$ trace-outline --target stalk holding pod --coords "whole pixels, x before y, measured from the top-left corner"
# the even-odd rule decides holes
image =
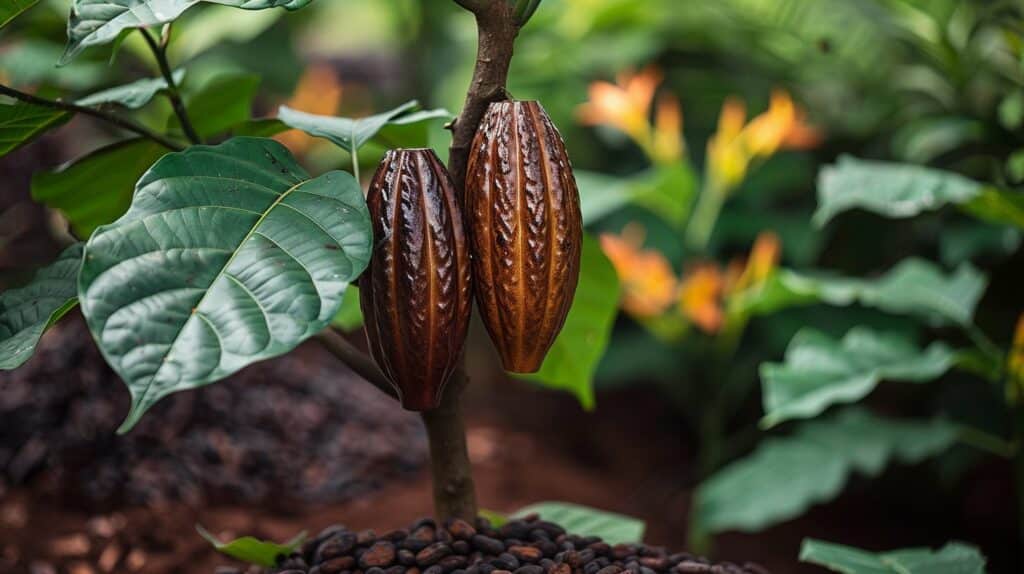
[[[499,352],[506,370],[521,373],[537,372],[562,327],[573,300],[579,274],[582,236],[582,224],[577,187],[561,136],[540,104],[534,101],[505,101],[491,104],[474,138],[470,153],[466,182],[466,216],[471,238],[477,301],[485,324]]]
[[[405,409],[420,411],[437,408],[444,387],[457,365],[466,335],[472,298],[469,256],[461,215],[449,174],[432,150],[424,149],[400,149],[387,152],[371,181],[367,198],[373,228],[374,244],[370,265],[360,278],[360,296],[368,341],[373,357],[395,387]]]

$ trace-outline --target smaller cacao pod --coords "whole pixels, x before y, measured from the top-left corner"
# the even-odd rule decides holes
[[[572,303],[578,279],[582,237],[582,224],[577,187],[561,136],[540,104],[534,101],[505,101],[491,104],[474,138],[468,162],[466,185],[466,218],[472,245],[474,280],[477,302],[485,324],[500,354],[505,370],[526,373],[537,371],[562,327]]]
[[[360,299],[369,346],[376,362],[392,382],[405,409],[420,411],[437,407],[445,385],[456,367],[465,340],[471,308],[471,272],[468,249],[461,214],[449,174],[431,149],[399,149],[387,152],[370,182],[367,200],[373,226],[374,246],[369,266],[360,279]]]

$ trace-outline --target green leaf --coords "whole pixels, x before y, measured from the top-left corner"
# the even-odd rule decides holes
[[[118,104],[130,109],[139,109],[146,105],[159,91],[167,89],[168,85],[165,78],[146,78],[124,85],[100,91],[75,101],[78,105],[87,106],[97,106],[112,103]],[[186,72],[182,69],[174,71],[172,77],[176,84],[180,84],[184,78]]]
[[[823,419],[803,423],[792,436],[767,438],[752,454],[725,467],[699,486],[695,501],[694,516],[701,528],[708,532],[735,530],[754,532],[798,516],[813,505],[833,499],[839,494],[854,471],[876,477],[890,461],[915,463],[942,452],[954,443],[957,435],[954,425],[943,420],[925,421],[894,420],[878,417],[858,408],[851,407]]]
[[[575,175],[580,194],[583,218],[585,225],[590,225],[630,204],[640,205],[679,229],[685,224],[696,189],[696,179],[691,169],[686,164],[676,164],[669,166],[659,166],[631,177],[619,177],[577,169]]]
[[[449,112],[440,109],[434,110],[417,111],[419,102],[412,100],[386,112],[358,119],[317,115],[294,110],[283,105],[279,109],[279,119],[288,126],[303,131],[312,136],[325,138],[349,152],[357,150],[379,133],[390,134],[394,137],[403,132],[407,133],[416,125],[429,120],[450,116]],[[391,131],[386,133],[385,127]]]
[[[293,11],[304,6],[313,0],[73,0],[68,23],[68,43],[59,64],[65,64],[87,47],[101,45],[112,42],[125,30],[150,27],[172,22],[188,9],[202,2],[207,2],[251,10],[282,7]]]
[[[128,431],[149,407],[167,394],[212,383],[256,361],[281,355],[326,326],[337,312],[348,284],[367,266],[372,242],[368,212],[361,190],[349,173],[331,172],[311,179],[284,147],[271,139],[235,138],[217,146],[196,146],[162,157],[138,183],[130,210],[114,223],[98,228],[87,243],[78,293],[87,322],[107,361],[128,385],[133,406],[120,431]]]
[[[944,274],[940,267],[923,259],[911,258],[903,261],[878,278],[865,280],[822,275],[804,274],[784,269],[776,272],[761,286],[744,293],[730,302],[730,312],[750,314],[770,314],[788,307],[818,303],[841,306],[857,303],[891,313],[914,315],[935,325],[954,324],[965,326],[971,323],[976,306],[986,287],[987,279],[968,262],[962,264],[951,274]]]
[[[542,502],[517,510],[511,518],[519,518],[536,513],[544,520],[553,522],[565,528],[567,532],[582,536],[598,536],[609,544],[626,544],[642,542],[646,524],[641,520],[627,516],[569,503],[559,502]]]
[[[229,132],[233,135],[237,136],[270,137],[286,131],[290,128],[275,118],[258,118],[244,121],[230,128]]]
[[[8,105],[0,103],[0,157],[30,142],[51,128],[58,126],[70,119],[71,114],[63,111],[20,102]]]
[[[364,320],[360,304],[360,296],[358,287],[354,284],[348,286],[348,288],[343,298],[341,307],[332,319],[331,324],[346,332],[350,332],[362,327]]]
[[[135,184],[152,165],[168,151],[162,146],[147,139],[133,139],[111,145],[97,150],[54,172],[38,172],[32,177],[31,191],[33,199],[62,212],[69,221],[76,236],[87,238],[98,226],[112,222],[123,214],[130,204]]]
[[[443,120],[446,122],[451,121],[454,116],[445,109],[433,109],[431,110],[422,110],[402,115],[383,126],[371,140],[376,141],[388,149],[403,148],[429,147],[431,122]]]
[[[986,187],[973,199],[962,206],[963,210],[981,220],[997,224],[1006,224],[1014,226],[1020,229],[1024,229],[1024,193],[998,189],[991,187]]]
[[[548,353],[539,371],[522,377],[549,388],[565,390],[574,394],[585,409],[590,410],[594,405],[593,381],[595,373],[609,341],[617,312],[620,289],[617,275],[612,265],[601,249],[598,241],[589,234],[584,234],[579,280],[573,303],[562,329]]]
[[[38,271],[30,283],[24,286],[4,291],[0,295],[0,369],[7,370],[16,368],[29,359],[44,331],[58,320],[76,304],[76,279],[82,256],[82,243],[76,243],[63,251],[54,262]]]
[[[478,511],[478,515],[488,520],[494,528],[499,528],[509,522],[509,517],[499,512],[483,508]]]
[[[959,204],[972,200],[982,192],[981,184],[954,173],[914,165],[864,160],[843,155],[835,165],[823,168],[819,175],[818,186],[818,208],[813,217],[816,225],[823,226],[837,214],[855,208],[861,208],[884,216],[898,218],[912,217],[926,211],[937,209],[947,204]]]
[[[787,349],[784,363],[765,363],[760,367],[765,415],[760,423],[766,428],[790,419],[814,417],[836,404],[856,402],[866,396],[884,379],[914,382],[925,382],[943,375],[956,362],[956,353],[938,341],[924,350],[917,348],[912,342],[897,334],[879,333],[864,327],[856,327],[848,332],[839,342],[818,331],[807,329],[798,332]]]
[[[880,553],[874,553],[838,544],[808,538],[803,541],[800,553],[800,561],[819,565],[844,574],[985,574],[986,559],[975,547],[959,542],[950,542],[937,551],[924,548],[913,548]]]
[[[35,5],[40,0],[5,0],[0,6],[0,28],[2,28],[17,16],[29,8]]]
[[[253,74],[244,74],[230,73],[216,76],[210,80],[195,94],[185,97],[186,110],[191,121],[198,134],[204,138],[219,134],[250,120],[252,105],[261,80],[260,76]],[[172,116],[169,121],[169,127],[180,129],[180,124],[176,116]]]
[[[301,532],[286,543],[282,544],[261,540],[251,536],[241,537],[226,543],[221,541],[198,523],[195,528],[203,538],[213,545],[216,550],[233,558],[249,563],[267,567],[271,567],[277,564],[279,557],[286,557],[300,547],[306,538],[306,531]]]

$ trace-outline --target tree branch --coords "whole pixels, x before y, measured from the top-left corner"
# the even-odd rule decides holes
[[[149,31],[144,28],[139,29],[157,60],[162,75],[168,87],[167,94],[175,114],[178,118],[184,133],[191,143],[196,144],[203,143],[190,120],[176,84],[166,55],[166,43],[158,43]]]
[[[106,122],[151,140],[173,151],[180,151],[184,149],[183,145],[151,130],[128,118],[122,117],[97,109],[58,100],[50,100],[29,94],[0,84],[0,94],[28,103],[53,109],[57,109],[87,115]]]
[[[478,53],[473,75],[461,114],[449,125],[453,133],[449,159],[449,171],[461,196],[464,192],[464,186],[470,148],[477,129],[489,105],[494,102],[509,99],[506,87],[508,72],[513,54],[513,45],[519,30],[511,5],[505,0],[454,0],[475,15],[478,29]]]
[[[362,352],[350,343],[340,333],[329,327],[318,333],[315,337],[325,348],[339,359],[358,375],[391,397],[397,400],[397,394],[390,381],[367,354]]]
[[[478,512],[471,464],[468,457],[467,439],[461,406],[461,395],[468,381],[463,360],[449,381],[441,405],[436,409],[420,413],[427,431],[429,443],[435,513],[438,519],[459,518],[469,521],[475,520]]]

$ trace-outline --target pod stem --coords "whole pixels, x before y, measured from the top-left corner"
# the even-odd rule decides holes
[[[453,133],[448,165],[460,202],[464,205],[465,183],[469,154],[472,141],[488,107],[493,102],[507,99],[506,83],[513,52],[514,42],[520,28],[510,2],[503,0],[454,0],[462,7],[474,14],[478,29],[478,52],[473,74],[462,111],[449,127]],[[475,489],[467,445],[464,419],[462,414],[461,395],[468,382],[463,356],[447,385],[439,408],[422,413],[430,446],[435,514],[438,519],[460,518],[473,522],[478,513]]]
[[[464,194],[465,181],[471,144],[478,127],[490,103],[509,99],[506,87],[508,73],[513,54],[514,43],[520,29],[511,3],[501,0],[455,0],[475,15],[478,31],[478,50],[474,70],[462,111],[449,126],[453,133],[448,167],[460,197]]]
[[[446,388],[441,404],[438,408],[420,413],[427,430],[430,450],[435,515],[440,520],[459,518],[473,523],[478,513],[472,469],[468,454],[465,426],[461,406],[461,394],[468,380],[463,363],[453,375]]]

